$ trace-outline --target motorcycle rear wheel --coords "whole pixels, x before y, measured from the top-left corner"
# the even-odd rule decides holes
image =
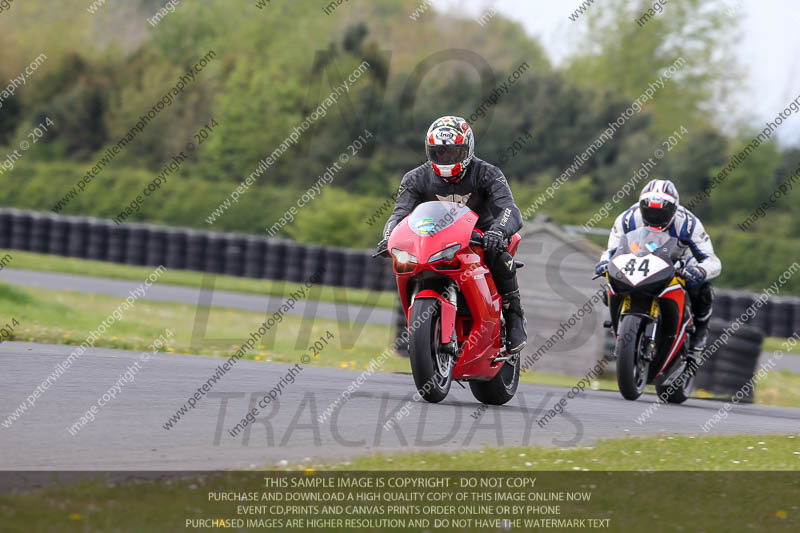
[[[615,351],[617,380],[620,392],[625,399],[633,401],[639,398],[643,392],[648,379],[649,363],[642,358],[642,344],[644,322],[640,316],[628,315],[621,318],[617,334],[617,339]]]
[[[472,394],[479,401],[485,404],[494,405],[502,405],[511,400],[514,396],[518,387],[520,372],[521,358],[520,354],[516,354],[513,362],[509,361],[504,362],[502,367],[492,379],[487,381],[470,381],[469,383]]]
[[[418,391],[422,398],[431,403],[441,402],[447,395],[451,386],[454,363],[451,355],[443,353],[440,334],[441,330],[441,314],[438,300],[425,298],[414,301],[409,319],[409,324],[420,324],[415,328],[409,331],[409,347],[413,379]]]

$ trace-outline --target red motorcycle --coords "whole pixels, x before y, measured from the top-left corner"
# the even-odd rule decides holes
[[[501,298],[489,271],[485,265],[482,233],[474,229],[479,217],[466,206],[451,202],[432,201],[421,204],[394,228],[388,241],[388,252],[392,255],[400,299],[408,321],[409,347],[413,377],[419,393],[425,400],[435,403],[442,401],[448,394],[452,381],[468,381],[475,399],[487,404],[502,405],[513,398],[519,382],[520,360],[518,354],[508,356],[505,346],[505,325],[501,310]],[[516,233],[509,244],[509,252],[514,256],[521,237]],[[516,261],[518,269],[523,264]]]

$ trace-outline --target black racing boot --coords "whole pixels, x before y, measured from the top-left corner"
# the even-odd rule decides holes
[[[503,314],[506,324],[506,343],[507,351],[511,354],[520,353],[527,343],[526,320],[521,306],[519,290],[502,295]]]
[[[708,336],[708,326],[709,320],[707,317],[706,320],[700,321],[695,318],[695,333],[691,336],[690,351],[697,353],[702,352],[706,347]]]

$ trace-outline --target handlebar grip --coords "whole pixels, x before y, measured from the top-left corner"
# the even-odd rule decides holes
[[[470,239],[469,244],[478,246],[485,247],[485,241],[483,236],[478,232],[473,230]]]

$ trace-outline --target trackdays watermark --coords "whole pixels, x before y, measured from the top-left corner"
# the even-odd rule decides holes
[[[142,368],[144,363],[148,362],[167,342],[170,338],[174,337],[174,333],[167,328],[164,333],[160,334],[149,346],[149,352],[144,352],[140,354],[138,359],[133,364],[129,365],[112,387],[111,387],[92,404],[77,421],[67,428],[71,436],[75,436],[82,429],[87,425],[94,421],[101,407],[103,407],[120,395],[124,386],[134,381],[136,375]]]
[[[4,0],[0,1],[0,13],[1,13],[5,11],[10,10],[14,2],[14,0]]]
[[[129,294],[122,303],[99,324],[97,328],[89,333],[84,341],[66,358],[55,366],[53,370],[31,393],[26,400],[19,405],[2,423],[3,427],[9,428],[17,420],[30,408],[34,407],[36,403],[52,385],[54,385],[85,352],[89,347],[93,347],[95,342],[116,322],[122,320],[125,312],[134,307],[136,300],[145,296],[147,290],[167,269],[163,266],[159,266],[136,289],[129,291]]]
[[[393,424],[387,432],[383,427],[412,398],[413,392],[400,396],[391,392],[356,392],[347,404],[352,410],[343,405],[337,409],[324,421],[317,416],[321,403],[327,403],[328,397],[324,392],[311,390],[299,391],[293,397],[279,397],[269,403],[266,410],[233,438],[225,430],[229,423],[228,410],[234,410],[233,416],[237,423],[243,414],[257,404],[269,391],[260,390],[251,392],[233,391],[210,393],[209,398],[220,400],[217,419],[213,426],[213,446],[288,448],[300,444],[329,449],[335,445],[347,448],[356,448],[390,446],[413,446],[423,448],[437,448],[457,442],[464,446],[476,443],[503,446],[513,439],[514,446],[532,445],[534,438],[541,437],[542,430],[536,427],[536,418],[556,393],[530,394],[520,391],[515,395],[516,408],[510,409],[501,417],[501,409],[491,410],[493,417],[477,419],[466,416],[467,410],[462,407],[419,402],[415,411],[403,424]],[[584,435],[584,427],[580,419],[565,410],[557,427],[548,428],[554,445],[573,446],[581,442]],[[445,425],[438,418],[443,408],[453,410]],[[250,442],[255,437],[258,442]]]
[[[387,349],[369,363],[366,368],[357,378],[352,381],[344,391],[328,406],[318,418],[318,422],[322,423],[333,413],[340,409],[374,372],[384,364],[398,348],[408,341],[410,334],[424,324],[433,314],[435,309],[432,307],[427,309],[409,325]]]
[[[162,426],[167,432],[174,426],[191,410],[197,407],[198,402],[202,400],[225,375],[234,368],[241,358],[251,350],[257,343],[263,337],[278,324],[282,323],[284,318],[300,300],[306,298],[310,289],[319,283],[326,270],[324,266],[313,273],[278,309],[256,329],[251,332],[247,341],[242,342],[239,348],[222,364],[217,366],[215,373],[202,383],[183,405],[176,410]],[[307,362],[304,355],[303,363]]]

